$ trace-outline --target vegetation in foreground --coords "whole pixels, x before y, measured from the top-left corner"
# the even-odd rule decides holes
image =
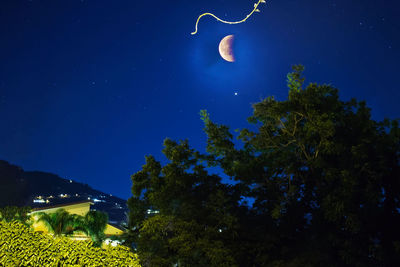
[[[10,222],[15,220],[27,225],[30,223],[28,223],[31,216],[27,215],[31,212],[31,208],[26,206],[21,207],[13,206],[6,206],[0,208],[0,221]]]
[[[52,213],[47,213],[41,212],[37,213],[32,216],[28,215],[31,211],[30,207],[7,206],[0,209],[0,221],[11,222],[15,220],[20,222],[27,226],[32,226],[33,223],[38,222],[42,222],[49,232],[55,236],[69,236],[77,233],[83,233],[91,238],[94,246],[101,247],[102,244],[106,237],[104,233],[108,222],[108,216],[105,212],[94,210],[89,211],[83,216],[75,214],[71,214],[64,209],[61,208]]]
[[[228,127],[213,122],[205,110],[201,113],[207,136],[207,153],[201,153],[192,149],[187,141],[176,142],[169,139],[165,139],[163,152],[169,161],[164,166],[152,156],[146,157],[146,163],[141,170],[133,175],[132,197],[127,201],[130,209],[129,228],[129,241],[136,244],[142,266],[371,266],[400,266],[400,132],[398,120],[373,121],[367,105],[354,99],[346,102],[339,100],[338,90],[331,86],[312,83],[305,87],[302,75],[303,66],[294,66],[294,72],[288,75],[289,96],[287,100],[279,101],[271,97],[253,105],[254,113],[248,120],[251,124],[249,129],[240,130],[236,142]],[[210,173],[208,167],[215,167],[235,181],[234,185],[223,183],[220,175]],[[254,202],[246,205],[246,200]]]
[[[68,213],[65,209],[59,209],[52,213],[44,213],[42,212],[37,214],[38,217],[37,222],[42,221],[50,233],[52,233],[56,236],[67,235],[72,235],[76,232],[82,232],[89,236],[93,242],[94,245],[100,247],[102,243],[106,237],[104,233],[108,222],[108,217],[106,213],[99,211],[92,210],[88,212],[83,216]]]
[[[105,249],[94,247],[92,242],[72,240],[66,237],[53,237],[36,232],[21,223],[17,221],[9,222],[0,221],[0,266],[140,266],[137,256],[131,252],[128,247],[120,246],[114,247],[110,246]]]

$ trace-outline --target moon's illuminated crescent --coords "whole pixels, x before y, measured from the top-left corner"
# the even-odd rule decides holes
[[[219,44],[219,52],[222,58],[227,61],[230,62],[234,62],[235,60],[234,52],[233,51],[233,47],[234,35],[228,35],[221,40]]]

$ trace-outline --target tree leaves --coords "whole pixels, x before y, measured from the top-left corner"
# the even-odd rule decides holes
[[[371,119],[370,110],[364,102],[357,102],[354,98],[346,102],[340,100],[338,90],[330,85],[310,83],[306,86],[302,66],[294,66],[292,71],[287,77],[289,91],[287,100],[279,101],[273,97],[269,97],[253,105],[253,114],[248,120],[252,128],[239,131],[238,138],[242,145],[237,148],[229,127],[213,122],[206,110],[199,111],[207,138],[206,154],[191,149],[187,141],[176,142],[166,138],[163,152],[169,161],[163,166],[151,156],[146,158],[146,163],[141,170],[132,176],[132,198],[128,201],[130,210],[130,227],[134,230],[132,236],[145,265],[220,266],[224,264],[224,259],[231,265],[254,266],[400,266],[399,246],[400,240],[400,132],[398,120],[378,122]],[[223,174],[235,181],[235,185],[223,184],[220,179]],[[221,175],[209,174],[206,167],[218,167]],[[243,199],[252,200],[252,205],[243,205]],[[159,213],[147,213],[148,209]]]
[[[53,233],[55,236],[70,235],[74,234],[76,232],[83,232],[89,236],[92,240],[95,246],[101,246],[102,242],[105,238],[104,231],[107,225],[108,221],[108,216],[106,213],[99,211],[89,211],[83,216],[68,213],[65,209],[59,209],[52,213],[47,213],[41,212],[36,214],[37,218],[36,222],[43,222],[49,232]]]
[[[111,247],[111,246],[104,249],[93,247],[93,242],[74,240],[63,237],[54,238],[50,236],[35,232],[17,221],[10,223],[0,222],[0,265],[3,266],[139,266],[137,255],[133,254],[129,249],[123,246]]]

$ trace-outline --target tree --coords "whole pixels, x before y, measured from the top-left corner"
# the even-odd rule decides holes
[[[66,235],[70,235],[77,231],[81,231],[86,232],[86,225],[83,220],[82,216],[77,215],[68,213],[65,209],[59,209],[52,213],[47,213],[41,212],[37,214],[38,216],[37,222],[43,222],[47,229],[56,236]]]
[[[162,167],[152,156],[146,157],[146,163],[141,170],[132,176],[133,184],[132,191],[134,196],[128,200],[130,211],[129,225],[132,230],[132,239],[137,247],[140,257],[142,266],[170,266],[175,263],[181,266],[235,266],[232,248],[230,244],[235,237],[235,218],[234,213],[239,196],[234,193],[233,186],[221,183],[220,177],[208,174],[204,166],[200,164],[195,152],[189,146],[187,141],[175,142],[166,138],[163,152],[171,162]]]
[[[132,197],[128,202],[130,210],[130,226],[139,255],[147,265],[169,265],[176,262],[180,266],[193,265],[219,266],[225,257],[231,266],[400,266],[400,131],[398,121],[386,119],[379,123],[371,119],[370,111],[365,102],[339,100],[338,90],[330,85],[319,85],[314,83],[304,86],[303,66],[294,66],[293,72],[288,74],[288,100],[278,101],[273,96],[253,105],[253,114],[248,120],[252,128],[239,131],[237,142],[227,126],[214,123],[206,111],[200,112],[207,136],[207,153],[202,154],[189,148],[188,142],[176,143],[167,139],[164,143],[164,153],[171,162],[162,167],[152,156],[147,157],[142,170],[132,176]],[[222,184],[218,175],[209,175],[201,162],[206,162],[208,167],[218,167],[228,176],[237,181],[235,185]],[[217,251],[223,252],[219,262],[212,260]],[[254,202],[245,207],[242,198]],[[146,214],[147,209],[160,212],[155,214]],[[216,231],[211,234],[207,231],[211,225]],[[206,254],[207,245],[215,254]],[[198,195],[194,189],[202,185]],[[222,229],[222,235],[216,234]],[[204,242],[204,248],[198,243]]]
[[[399,206],[400,180],[399,155],[400,150],[398,121],[375,122],[370,117],[370,111],[364,102],[358,102],[354,99],[347,102],[339,101],[338,90],[329,85],[310,84],[304,89],[303,66],[294,66],[294,72],[288,75],[289,98],[285,101],[278,101],[270,97],[254,105],[253,115],[248,121],[257,127],[257,132],[245,129],[240,132],[239,138],[243,143],[245,149],[234,149],[232,138],[227,127],[214,124],[203,112],[208,138],[208,152],[214,157],[213,163],[222,167],[226,173],[233,177],[248,188],[248,196],[254,198],[254,205],[250,211],[255,213],[254,220],[258,226],[264,221],[271,222],[272,228],[256,229],[260,236],[271,236],[273,243],[265,244],[265,238],[256,240],[262,255],[270,255],[269,260],[278,263],[282,262],[285,266],[329,264],[336,266],[376,266],[382,264],[399,264],[399,248],[400,232],[397,226],[400,222]],[[271,249],[272,244],[277,250]]]
[[[84,226],[84,232],[89,236],[90,236],[95,246],[101,246],[102,243],[105,238],[104,229],[105,231],[108,221],[108,217],[107,213],[99,211],[90,211],[85,214],[83,226]]]
[[[36,222],[42,221],[50,232],[56,236],[67,235],[71,235],[77,232],[82,232],[89,236],[93,242],[94,246],[100,246],[105,238],[104,231],[107,225],[108,221],[108,216],[105,212],[97,211],[89,211],[83,216],[75,214],[71,214],[63,209],[59,209],[53,213],[43,213],[45,212],[38,213],[39,217]]]

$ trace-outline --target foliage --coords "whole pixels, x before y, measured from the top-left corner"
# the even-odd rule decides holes
[[[179,144],[167,138],[164,143],[164,153],[171,162],[163,167],[151,156],[147,157],[143,170],[132,176],[133,184],[132,190],[134,195],[128,202],[130,209],[130,229],[140,229],[140,231],[132,231],[132,237],[141,255],[141,262],[143,266],[167,266],[178,263],[185,266],[201,265],[208,266],[234,266],[231,248],[229,244],[235,237],[235,217],[232,213],[238,198],[233,192],[233,186],[222,184],[218,176],[210,175],[194,156],[194,152],[185,140]]]
[[[105,236],[104,232],[106,228],[108,221],[108,216],[106,213],[99,211],[90,211],[85,214],[85,215],[83,219],[84,221],[83,225],[84,229],[84,232],[88,234],[91,238],[93,242],[96,246],[100,246],[105,238]]]
[[[123,246],[111,247],[104,249],[93,247],[92,242],[88,241],[78,241],[63,237],[54,238],[50,236],[35,232],[17,221],[10,223],[0,222],[0,265],[3,266],[140,266],[136,255],[130,252],[129,249]]]
[[[30,209],[32,208],[28,207],[27,207],[7,206],[3,208],[0,208],[0,219],[1,221],[10,222],[14,220],[16,220],[25,224],[28,221],[29,217],[28,213],[32,210]]]
[[[59,209],[52,213],[47,213],[43,212],[37,213],[38,218],[36,222],[43,222],[49,232],[53,233],[55,236],[68,235],[72,234],[76,231],[85,231],[85,225],[82,216],[77,215],[68,213],[65,209]]]
[[[133,197],[129,199],[131,235],[144,266],[166,266],[175,263],[179,266],[193,265],[200,266],[218,266],[224,263],[231,265],[250,266],[400,266],[400,133],[398,120],[373,121],[367,104],[352,99],[346,102],[339,99],[338,90],[330,85],[310,84],[304,87],[303,66],[294,66],[293,72],[288,75],[288,100],[280,101],[271,96],[253,105],[253,115],[249,118],[250,128],[241,130],[236,142],[228,127],[213,122],[206,111],[201,112],[207,136],[207,153],[202,154],[190,148],[187,141],[176,143],[168,139],[164,143],[164,153],[169,161],[164,167],[151,156],[146,157],[146,163],[141,170],[132,176],[132,189]],[[207,166],[221,168],[224,174],[235,180],[235,185],[225,185],[217,175],[209,175],[202,162],[206,162]],[[243,198],[254,203],[243,207]],[[149,209],[160,213],[147,214]]]
[[[108,221],[108,216],[106,213],[99,211],[89,211],[83,216],[68,213],[65,209],[59,209],[52,213],[46,213],[42,212],[38,213],[38,217],[37,222],[42,221],[48,230],[56,236],[67,235],[71,235],[77,232],[82,232],[89,236],[93,242],[94,246],[100,246],[105,238],[104,232],[106,228]]]

